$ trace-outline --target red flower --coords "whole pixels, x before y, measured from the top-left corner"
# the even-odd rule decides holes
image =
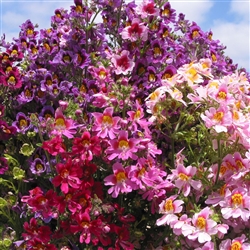
[[[61,135],[58,135],[56,136],[49,141],[47,141],[43,142],[42,148],[48,151],[51,155],[55,156],[59,154],[60,153],[64,153],[65,151],[65,144],[64,146],[63,139],[62,140]]]
[[[96,156],[100,155],[101,152],[100,141],[97,136],[93,136],[91,139],[91,136],[89,132],[85,131],[82,135],[81,138],[74,138],[72,149],[72,153],[75,154],[80,155],[81,160],[86,161],[84,160],[90,161],[93,159],[93,155],[97,155]]]
[[[30,220],[30,224],[27,222],[25,222],[23,226],[26,232],[27,233],[23,233],[22,236],[25,240],[36,240],[40,242],[41,243],[48,243],[50,240],[51,231],[49,226],[39,226],[36,219],[35,218],[31,218]]]
[[[53,178],[52,182],[57,188],[60,184],[61,186],[61,191],[66,194],[67,194],[69,190],[69,186],[73,188],[78,189],[79,188],[81,184],[81,180],[79,178],[83,177],[82,176],[82,169],[81,169],[79,164],[74,163],[71,159],[68,159],[66,163],[65,164],[59,163],[56,166],[56,168],[58,175]]]
[[[134,249],[134,245],[131,243],[129,241],[130,238],[129,231],[126,226],[118,227],[120,226],[113,225],[113,229],[115,233],[116,233],[118,238],[117,239],[115,243],[116,250],[124,249],[128,250],[132,250]]]

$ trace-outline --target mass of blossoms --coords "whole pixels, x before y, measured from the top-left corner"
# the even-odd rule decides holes
[[[73,0],[70,10],[57,8],[51,18],[51,27],[41,30],[29,20],[20,26],[19,37],[8,43],[3,35],[0,42],[0,243],[0,249],[55,250],[131,250],[135,249],[158,250],[245,250],[250,249],[250,90],[249,73],[235,64],[224,52],[225,47],[217,40],[213,40],[212,31],[204,32],[196,23],[186,20],[184,14],[178,15],[167,0],[144,0],[138,5],[120,0],[85,1]]]

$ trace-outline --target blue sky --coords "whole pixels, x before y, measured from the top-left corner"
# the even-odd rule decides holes
[[[177,13],[184,13],[189,20],[194,21],[205,31],[211,30],[214,34],[213,38],[220,41],[227,46],[226,54],[232,58],[234,62],[250,71],[250,1],[248,0],[184,0],[169,0],[173,8],[176,9]],[[38,23],[40,28],[48,28],[50,25],[50,18],[56,8],[62,7],[68,9],[73,4],[73,0],[0,0],[1,4],[1,16],[0,34],[5,33],[7,40],[10,41],[14,37],[18,37],[19,26],[29,18],[34,24]],[[140,2],[140,0],[136,0],[136,4]]]

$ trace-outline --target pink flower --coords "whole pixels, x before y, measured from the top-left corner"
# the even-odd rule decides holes
[[[190,230],[190,234],[187,235],[188,239],[193,240],[199,239],[198,240],[199,243],[204,243],[210,241],[211,241],[211,235],[213,235],[217,234],[218,230],[217,228],[217,224],[214,220],[210,219],[210,215],[212,215],[212,212],[209,207],[206,207],[198,213],[194,214],[192,221],[193,226],[191,232]]]
[[[135,64],[129,57],[129,51],[125,50],[123,50],[120,55],[114,55],[111,61],[113,64],[115,68],[115,73],[119,75],[119,74],[123,74],[125,75],[132,71],[135,65]]]
[[[228,239],[223,241],[222,242],[219,247],[220,250],[230,250],[234,249],[245,250],[249,250],[250,248],[250,244],[248,243],[244,243],[247,239],[245,235],[243,233],[241,237],[238,237],[232,240]]]
[[[214,250],[214,243],[212,242],[208,242],[206,243],[201,247],[197,248],[194,249],[197,250]]]
[[[134,42],[140,39],[143,41],[146,41],[148,37],[148,28],[142,23],[139,22],[141,21],[137,18],[134,18],[130,26],[125,27],[121,33],[123,39],[128,39],[133,42]]]
[[[241,187],[237,188],[232,191],[229,190],[231,189],[227,189],[225,195],[224,202],[220,202],[221,210],[222,215],[224,219],[234,218],[238,218],[241,217],[243,221],[248,221],[250,216],[250,197],[248,194],[248,190],[245,188]]]
[[[137,14],[141,15],[142,18],[145,18],[149,16],[158,16],[159,14],[159,9],[155,8],[155,5],[154,1],[147,0],[143,0],[143,2],[139,5],[137,6],[136,10]]]
[[[194,189],[198,190],[201,189],[202,185],[203,184],[199,181],[193,180],[192,178],[196,173],[197,168],[195,167],[189,166],[186,168],[181,164],[179,164],[175,170],[172,170],[173,176],[172,174],[172,179],[175,179],[175,185],[178,189],[182,190],[185,197],[187,197],[189,194],[191,189],[191,185]]]
[[[104,185],[109,186],[111,185],[112,186],[108,191],[109,194],[112,194],[112,197],[115,198],[120,194],[118,193],[128,193],[137,188],[137,185],[134,183],[129,179],[128,180],[128,176],[130,169],[128,168],[123,168],[122,164],[117,162],[112,166],[113,172],[113,174],[108,176],[104,179]]]
[[[227,106],[223,104],[222,103],[218,109],[212,107],[205,111],[205,115],[201,113],[201,117],[203,121],[204,121],[207,128],[214,128],[217,133],[223,132],[227,132],[228,131],[228,127],[232,124],[232,115]]]
[[[53,129],[51,133],[53,135],[64,135],[68,138],[73,138],[73,136],[76,132],[76,130],[77,126],[75,125],[74,120],[70,119],[66,119],[62,112],[61,108],[57,108],[56,112],[55,113],[55,122],[53,126]]]
[[[181,235],[181,234],[185,235],[185,233],[183,233],[183,228],[184,228],[183,226],[187,224],[188,225],[190,225],[191,219],[192,218],[190,218],[185,214],[183,214],[179,219],[178,221],[178,217],[176,221],[172,221],[170,224],[171,228],[172,228],[174,233],[177,235]]]
[[[161,218],[157,219],[156,224],[158,226],[164,225],[167,224],[169,225],[172,221],[174,221],[178,220],[178,216],[174,214],[179,213],[182,211],[183,207],[180,205],[184,203],[184,202],[180,200],[175,200],[177,197],[177,195],[172,195],[174,196],[171,196],[165,200],[162,201],[159,206],[159,212],[160,214],[164,214]]]
[[[108,107],[103,111],[103,115],[102,113],[93,112],[92,115],[94,116],[95,120],[95,124],[93,128],[93,131],[98,131],[97,136],[101,137],[102,138],[106,138],[107,136],[108,135],[110,139],[114,139],[116,136],[117,131],[115,130],[118,130],[120,126],[119,127],[118,123],[120,119],[119,117],[112,117],[113,113],[113,107]]]
[[[133,154],[138,151],[137,145],[138,139],[136,139],[132,138],[128,139],[128,132],[126,131],[120,131],[119,136],[118,134],[118,139],[111,140],[109,143],[110,143],[110,147],[107,148],[106,153],[109,154],[108,158],[109,160],[113,160],[114,158],[118,157],[119,159],[126,160],[129,158],[131,158],[135,160],[137,159],[137,155]]]

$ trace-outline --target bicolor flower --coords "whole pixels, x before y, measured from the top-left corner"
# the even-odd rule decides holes
[[[130,26],[125,27],[121,33],[121,35],[123,39],[127,39],[131,41],[132,42],[134,42],[141,39],[142,41],[146,41],[148,38],[148,29],[143,23],[142,24],[138,18],[134,18]]]

